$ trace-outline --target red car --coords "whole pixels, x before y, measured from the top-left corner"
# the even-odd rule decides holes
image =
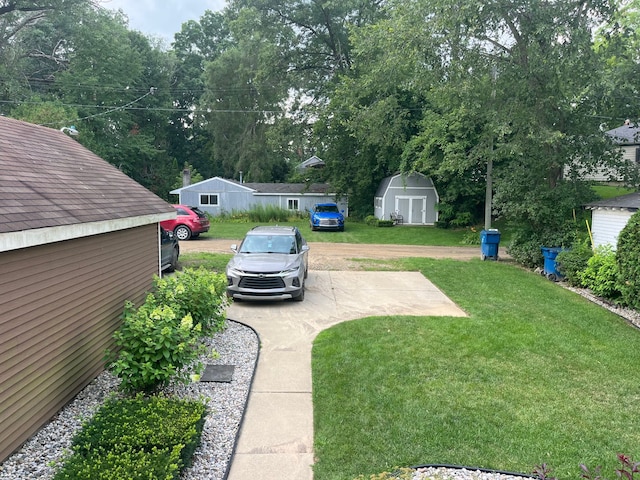
[[[177,239],[181,241],[193,238],[197,238],[200,234],[208,231],[210,227],[210,223],[205,213],[196,207],[183,205],[173,205],[177,212],[177,218],[170,220],[162,221],[161,226],[168,231],[172,231]]]

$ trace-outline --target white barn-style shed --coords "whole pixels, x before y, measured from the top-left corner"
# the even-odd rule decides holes
[[[209,179],[171,191],[170,193],[179,196],[178,204],[194,206],[214,216],[235,211],[247,211],[258,205],[265,206],[273,206],[287,210],[300,211],[308,211],[315,203],[336,202],[340,210],[344,210],[344,214],[348,217],[348,206],[346,198],[337,198],[336,194],[331,192],[331,188],[328,184],[320,183],[244,183],[219,177],[214,177]]]
[[[626,225],[630,218],[640,207],[640,192],[636,192],[629,194],[611,198],[594,202],[586,205],[585,208],[592,211],[592,225],[591,227],[594,247],[605,245],[609,245],[616,249],[619,234]]]
[[[374,214],[379,220],[390,220],[394,214],[402,217],[402,223],[406,225],[434,225],[438,219],[437,205],[439,201],[439,197],[431,178],[417,172],[407,174],[397,174],[384,178],[379,186],[374,199]]]

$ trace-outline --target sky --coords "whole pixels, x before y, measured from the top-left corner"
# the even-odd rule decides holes
[[[106,8],[116,10],[120,9],[128,16],[130,29],[139,31],[146,35],[162,38],[168,46],[173,40],[174,34],[180,31],[182,23],[191,20],[198,21],[206,10],[221,11],[226,5],[226,0],[101,0],[101,5]]]

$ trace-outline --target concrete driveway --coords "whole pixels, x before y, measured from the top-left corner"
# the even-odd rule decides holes
[[[465,312],[458,307],[420,273],[411,272],[319,271],[310,271],[307,281],[306,297],[303,302],[236,302],[229,308],[228,317],[251,326],[258,332],[261,342],[260,356],[236,450],[228,476],[228,480],[312,480],[313,448],[313,424],[311,366],[311,346],[319,331],[341,322],[370,316],[389,315],[434,316],[466,316]]]

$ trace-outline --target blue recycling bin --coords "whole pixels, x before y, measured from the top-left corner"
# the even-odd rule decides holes
[[[493,260],[498,260],[498,252],[501,235],[498,229],[489,229],[487,230],[482,230],[480,235],[481,241],[481,257],[483,261],[488,259]]]
[[[557,281],[563,278],[563,276],[557,269],[557,265],[556,258],[559,253],[565,249],[558,247],[540,247],[544,258],[544,264],[543,273],[549,280],[553,281]]]

